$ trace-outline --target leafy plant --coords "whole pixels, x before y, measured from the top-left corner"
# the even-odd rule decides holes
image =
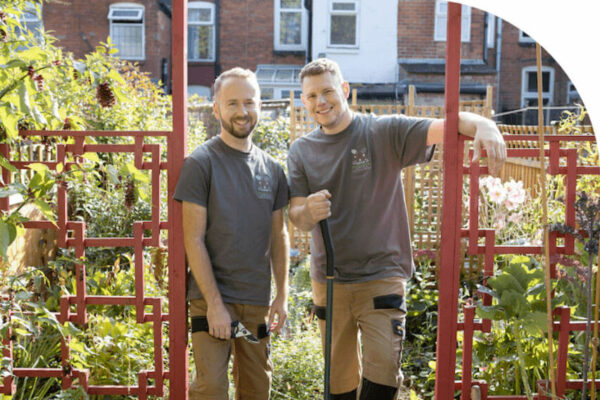
[[[479,292],[491,295],[496,303],[488,307],[479,302],[476,313],[479,317],[502,322],[511,333],[515,342],[518,359],[517,359],[526,395],[531,400],[533,395],[527,373],[526,356],[523,350],[523,332],[527,335],[534,335],[547,330],[546,320],[547,322],[544,276],[543,269],[537,268],[532,259],[526,256],[514,256],[506,266],[501,269],[495,276],[488,279],[488,286],[478,285]],[[554,304],[558,303],[562,299],[554,298]]]

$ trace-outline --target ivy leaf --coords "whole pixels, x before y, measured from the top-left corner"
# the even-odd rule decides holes
[[[101,162],[99,157],[98,157],[97,153],[89,152],[83,154],[83,158],[98,164]]]
[[[536,334],[540,331],[547,333],[547,314],[544,312],[531,312],[523,321],[523,327],[526,332],[532,334]]]
[[[5,259],[6,257],[6,252],[11,243],[13,242],[16,237],[16,229],[14,225],[0,220],[0,252]]]
[[[53,209],[44,201],[43,200],[38,198],[38,199],[34,200],[34,203],[47,219],[55,225],[56,225]]]
[[[34,171],[43,176],[45,176],[46,172],[49,172],[49,167],[46,165],[42,163],[31,163],[33,164],[29,164],[28,167],[29,168]]]
[[[16,172],[17,170],[4,156],[0,154],[0,166],[12,172]]]
[[[496,292],[489,288],[485,286],[481,285],[477,285],[477,290],[481,293],[490,295],[495,298],[499,298],[498,294]]]
[[[17,188],[11,185],[11,186],[0,187],[0,198],[4,198],[12,196],[12,195],[21,193],[21,191]]]
[[[18,134],[18,122],[19,116],[6,107],[0,107],[0,122],[5,128],[7,132],[8,137],[13,140],[17,138]]]
[[[502,308],[498,305],[488,306],[482,305],[478,305],[476,309],[476,313],[479,317],[492,320],[500,320],[504,319],[505,313]]]
[[[31,115],[33,113],[32,112],[29,95],[26,88],[25,84],[22,80],[19,85],[18,91],[19,97],[19,107],[21,112],[24,113]]]
[[[150,182],[150,178],[145,174],[134,166],[133,163],[126,163],[121,169],[121,174],[124,175],[133,177],[134,180],[138,182],[144,183],[148,183]]]
[[[34,105],[31,109],[31,113],[33,118],[35,122],[41,125],[48,125],[48,123],[46,119],[43,114],[39,111],[38,107]]]

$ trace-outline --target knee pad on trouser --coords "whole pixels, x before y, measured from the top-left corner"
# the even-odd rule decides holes
[[[372,382],[365,378],[363,378],[361,391],[359,400],[396,400],[397,388],[376,383]]]
[[[330,398],[332,399],[330,400],[356,400],[357,398],[357,388],[353,390],[345,393],[339,394],[331,394]]]

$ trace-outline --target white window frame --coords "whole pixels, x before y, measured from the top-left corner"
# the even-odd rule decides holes
[[[495,15],[491,14],[492,13],[487,13],[487,47],[490,48],[494,48],[495,42],[495,23],[496,19]]]
[[[281,8],[281,0],[274,0],[274,50],[281,51],[302,51],[306,50],[306,42],[308,26],[308,19],[307,12],[303,5],[303,0],[300,0],[300,8]],[[301,12],[301,30],[300,34],[301,40],[300,44],[284,44],[280,42],[281,24],[281,13]]]
[[[519,43],[536,43],[536,41],[523,31],[521,30],[519,30]]]
[[[137,57],[132,57],[124,56],[119,52],[116,56],[129,60],[139,60],[137,61],[145,60],[145,9],[144,5],[136,3],[112,3],[109,8],[109,13],[107,17],[109,21],[110,29],[110,34],[111,39],[115,45],[117,44],[114,40],[114,26],[126,25],[128,26],[137,25],[141,26],[141,56]],[[113,11],[117,9],[135,9],[139,11],[137,19],[142,19],[138,22],[119,23],[119,21],[130,21],[134,18],[126,18],[128,19],[114,17]]]
[[[23,17],[20,21],[22,28],[17,28],[19,32],[31,32],[35,38],[40,44],[44,43],[44,39],[43,32],[44,27],[42,15],[43,15],[43,3],[35,1],[27,1],[23,16]],[[31,27],[31,23],[39,23],[39,27],[32,29]]]
[[[215,7],[214,3],[207,2],[203,1],[189,1],[188,4],[188,10],[192,8],[203,9],[210,9],[211,15],[210,21],[191,21],[188,17],[188,28],[190,25],[205,26],[211,26],[213,31],[212,38],[212,52],[209,58],[192,58],[190,57],[188,61],[195,62],[215,62],[216,44],[215,14]],[[189,48],[188,51],[189,54]]]
[[[531,92],[527,90],[528,85],[528,74],[532,72],[537,73],[537,66],[529,66],[522,69],[521,92],[521,107],[524,108],[527,99],[537,99],[538,95],[537,91]],[[544,105],[549,106],[553,104],[554,86],[554,68],[545,66],[542,66],[541,70],[543,76],[544,72],[549,72],[549,92],[542,92],[542,102],[544,99],[548,99],[548,102]]]
[[[299,74],[302,66],[298,65],[270,64],[259,64],[255,72],[257,76],[259,85],[262,91],[266,89],[272,90],[274,96],[264,99],[271,99],[275,100],[280,99],[284,100],[289,99],[289,96],[282,97],[282,92],[286,90],[295,91],[295,104],[297,105],[301,104],[301,100],[299,98],[301,91],[301,87],[299,79]],[[289,80],[277,80],[276,77],[279,71],[293,71]],[[271,73],[270,77],[265,77],[263,73],[265,71]]]
[[[444,11],[443,6],[445,2],[447,6],[447,0],[436,0],[435,6],[434,27],[434,41],[446,41],[447,29],[447,7]],[[462,6],[461,21],[461,42],[470,42],[471,34],[471,7],[463,4]]]
[[[359,36],[360,28],[360,23],[359,0],[329,0],[329,4],[327,20],[328,30],[327,39],[327,43],[328,47],[335,48],[359,49],[360,38]],[[331,43],[331,20],[333,15],[355,15],[356,19],[355,36],[355,44],[350,45],[344,44],[335,44]],[[352,3],[355,5],[355,9],[353,11],[341,10],[334,10],[333,7],[334,3]]]

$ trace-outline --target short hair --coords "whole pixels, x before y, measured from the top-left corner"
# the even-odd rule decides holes
[[[246,79],[255,85],[257,89],[260,98],[260,87],[256,76],[254,72],[250,70],[239,67],[234,67],[220,74],[216,79],[213,85],[213,93],[215,98],[217,97],[220,90],[225,80],[229,78],[239,78]]]
[[[338,63],[332,60],[325,58],[319,58],[307,64],[303,67],[300,73],[300,82],[302,83],[304,78],[307,76],[315,76],[320,75],[327,72],[331,73],[334,77],[338,79],[340,84],[344,82],[344,80],[340,69]]]

